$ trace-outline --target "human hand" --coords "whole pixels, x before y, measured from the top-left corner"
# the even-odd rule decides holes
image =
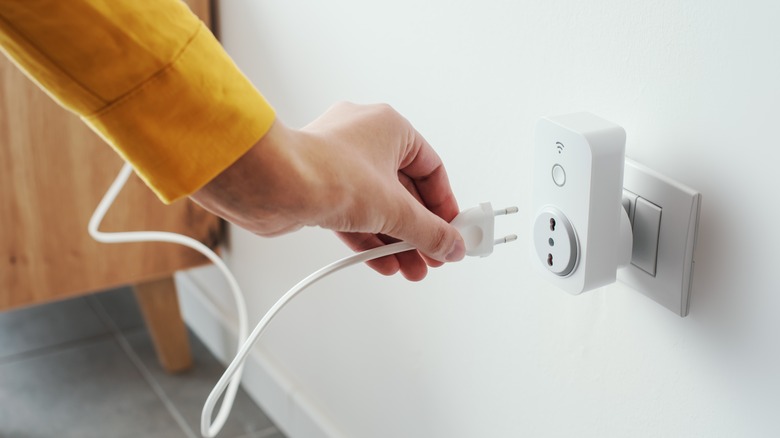
[[[370,267],[383,274],[391,275],[399,271],[410,280],[420,280],[427,274],[427,266],[440,266],[443,262],[461,260],[465,254],[465,245],[457,230],[448,223],[459,211],[443,165],[437,154],[408,121],[387,105],[362,105],[339,103],[301,130],[291,130],[277,120],[267,134],[247,153],[191,197],[207,209],[233,223],[262,236],[273,236],[296,230],[306,225],[332,229],[352,250],[361,251],[402,239],[419,249],[367,262]]]

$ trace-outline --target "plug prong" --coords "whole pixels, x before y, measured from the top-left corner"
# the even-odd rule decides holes
[[[519,209],[515,206],[510,206],[512,207],[503,208],[505,209],[494,210],[494,216],[505,215],[513,214],[518,213]]]
[[[510,234],[502,238],[497,239],[494,241],[494,245],[497,245],[506,243],[511,242],[517,240],[518,236],[514,234]]]

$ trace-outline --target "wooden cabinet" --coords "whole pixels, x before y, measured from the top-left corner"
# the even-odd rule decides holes
[[[185,330],[181,318],[171,277],[173,272],[206,263],[206,259],[188,248],[162,243],[106,244],[94,242],[87,233],[87,223],[95,207],[122,165],[122,161],[113,150],[75,116],[60,107],[28,79],[5,56],[0,56],[0,310],[32,305],[102,290],[125,284],[137,285],[136,293],[154,339],[163,365],[171,371],[187,368],[190,362]],[[147,230],[165,230],[189,235],[214,248],[219,242],[222,228],[220,221],[188,200],[180,201],[170,206],[163,205],[140,180],[133,176],[107,215],[102,227],[104,231]],[[189,1],[193,10],[208,22],[209,0]]]

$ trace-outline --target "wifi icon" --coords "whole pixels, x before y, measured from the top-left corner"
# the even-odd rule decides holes
[[[556,142],[556,147],[558,151],[559,154],[561,154],[564,148],[564,145],[560,142]]]

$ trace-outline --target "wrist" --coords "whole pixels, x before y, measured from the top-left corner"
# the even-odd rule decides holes
[[[205,186],[190,197],[213,213],[242,227],[261,235],[274,235],[300,228],[302,215],[301,209],[307,205],[306,197],[310,195],[313,184],[305,168],[305,160],[301,158],[299,133],[276,120],[267,133],[233,164],[225,169]]]

